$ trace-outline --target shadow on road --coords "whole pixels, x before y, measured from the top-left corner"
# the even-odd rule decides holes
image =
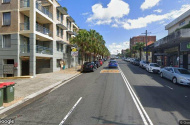
[[[107,124],[112,125],[135,125],[133,124],[128,124],[122,123],[111,121],[104,119],[101,117],[90,117],[94,119],[101,120],[103,124],[109,125]]]

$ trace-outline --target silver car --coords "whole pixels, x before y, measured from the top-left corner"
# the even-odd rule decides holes
[[[164,77],[170,80],[175,84],[177,83],[185,85],[190,85],[190,72],[186,69],[182,68],[170,67],[164,67],[166,68],[162,68],[160,71],[160,76],[163,77]]]

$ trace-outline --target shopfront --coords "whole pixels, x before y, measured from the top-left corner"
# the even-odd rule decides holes
[[[180,63],[180,67],[185,68],[190,70],[190,41],[186,41],[188,42],[184,42],[180,44],[180,59],[179,57]]]

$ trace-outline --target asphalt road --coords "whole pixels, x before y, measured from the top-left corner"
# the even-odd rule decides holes
[[[184,119],[190,119],[190,108],[189,104],[190,100],[190,87],[172,84],[171,82],[165,79],[161,79],[158,74],[151,74],[140,68],[129,63],[119,60],[120,73],[100,73],[101,70],[108,70],[106,67],[107,63],[96,71],[91,73],[83,73],[83,74],[36,101],[10,115],[5,119],[15,118],[15,125],[57,125],[62,122],[65,125],[102,125],[100,124],[122,125],[178,125],[178,121]]]

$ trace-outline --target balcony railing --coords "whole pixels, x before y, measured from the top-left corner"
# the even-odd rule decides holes
[[[52,37],[52,32],[48,29],[36,23],[36,31],[37,31],[44,34],[49,36]]]
[[[41,5],[42,4],[37,2],[39,1],[36,1],[36,8],[40,11],[46,15],[50,18],[52,19],[53,17],[51,12],[47,9]]]
[[[20,8],[23,8],[30,7],[30,0],[20,0]]]
[[[29,30],[30,30],[30,28],[29,23],[20,23],[20,31]]]
[[[186,28],[188,29],[181,29],[172,33],[165,37],[159,40],[154,43],[154,47],[157,47],[161,45],[166,44],[173,41],[181,38],[190,37],[190,28]]]
[[[53,55],[53,49],[51,48],[46,47],[42,46],[36,45],[36,53],[44,54]]]
[[[26,44],[21,44],[20,47],[20,53],[30,53],[30,45],[28,44],[24,45]]]

